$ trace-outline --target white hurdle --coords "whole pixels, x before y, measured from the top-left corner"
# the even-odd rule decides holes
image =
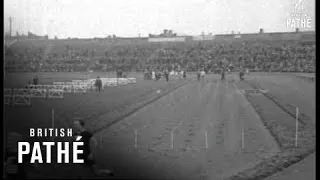
[[[31,106],[31,97],[30,93],[28,89],[14,89],[13,92],[12,101],[12,105],[24,105]]]
[[[49,89],[48,92],[48,96],[49,100],[51,98],[64,98],[63,94],[63,90],[61,89]]]
[[[70,82],[53,82],[53,85],[30,85],[28,87],[35,90],[31,90],[31,97],[40,97],[44,98],[46,93],[47,95],[48,93],[48,98],[63,98],[63,94],[66,93],[81,93],[83,94],[92,91],[95,87],[95,83],[96,79],[87,79],[81,80],[77,79],[79,80],[73,80]],[[102,88],[106,88],[108,86],[114,86],[137,83],[136,82],[136,78],[130,77],[132,78],[100,78],[102,82]]]
[[[4,88],[4,104],[7,105],[11,105],[12,103],[12,99],[13,93],[12,89],[6,88]]]
[[[86,85],[79,84],[77,85],[73,85],[73,93],[87,93],[87,89]]]
[[[136,83],[136,78],[127,78],[129,83],[131,84],[132,83]]]
[[[72,84],[66,84],[62,86],[62,88],[65,94],[66,93],[72,93]]]
[[[30,92],[31,97],[34,98],[46,98],[46,96],[47,90],[42,88],[44,87],[41,85],[27,85],[28,88]]]

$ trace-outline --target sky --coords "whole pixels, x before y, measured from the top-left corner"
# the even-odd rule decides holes
[[[81,38],[106,37],[113,34],[124,37],[148,36],[149,33],[154,34],[159,34],[165,29],[171,29],[179,35],[200,35],[203,31],[204,33],[221,34],[230,33],[231,31],[245,33],[257,33],[261,27],[266,32],[282,32],[293,31],[296,29],[287,26],[287,20],[294,11],[293,5],[300,0],[257,0],[4,0],[4,22],[5,32],[9,32],[9,17],[13,17],[12,26],[13,35],[17,32],[26,34],[29,31],[38,35],[48,35],[50,39],[56,36],[60,38],[74,37]],[[315,0],[306,0],[304,6],[306,14],[311,18],[311,28],[301,29],[304,30],[315,30]]]

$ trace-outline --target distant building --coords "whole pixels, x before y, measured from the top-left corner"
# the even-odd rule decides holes
[[[178,35],[175,33],[172,32],[174,31],[165,29],[164,28],[163,33],[158,34],[160,35],[149,34],[150,39],[151,38],[160,37],[175,37]]]

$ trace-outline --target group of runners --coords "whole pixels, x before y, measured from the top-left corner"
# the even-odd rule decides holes
[[[204,70],[199,70],[197,73],[197,77],[198,81],[203,80],[205,75],[206,74]],[[245,72],[244,70],[240,70],[239,74],[239,78],[242,82],[244,79]],[[225,80],[225,72],[226,72],[224,68],[221,73],[221,80]],[[247,75],[248,74],[248,70],[246,70]]]

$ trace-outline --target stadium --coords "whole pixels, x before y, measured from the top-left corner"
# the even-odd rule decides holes
[[[265,179],[270,180],[285,179],[282,173],[288,171],[307,159],[314,159],[315,149],[315,31],[304,31],[269,33],[261,29],[256,33],[205,34],[197,36],[179,35],[171,30],[165,30],[158,35],[151,34],[147,37],[124,38],[113,36],[105,38],[80,39],[76,38],[58,39],[50,39],[30,33],[26,36],[20,35],[5,38],[4,81],[5,135],[14,132],[21,134],[27,142],[42,141],[72,141],[68,138],[29,138],[29,128],[72,128],[74,120],[81,120],[98,141],[96,152],[96,160],[101,168],[111,169],[114,173],[114,178],[151,179],[201,179],[234,180]],[[28,178],[85,179],[97,178],[88,170],[77,164],[39,164],[37,168],[28,170]],[[302,174],[294,177],[308,179],[311,175]],[[101,79],[101,92],[97,90],[97,79]],[[200,71],[205,73],[200,79]],[[238,75],[243,71],[243,77]]]

